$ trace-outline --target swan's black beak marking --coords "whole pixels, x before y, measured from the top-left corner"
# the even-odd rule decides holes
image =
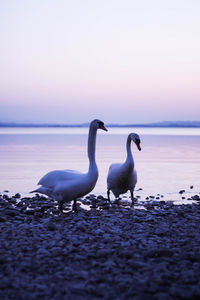
[[[99,124],[99,128],[105,131],[108,131],[107,127],[106,129],[103,122],[100,122]]]
[[[141,151],[140,142],[140,140],[136,140],[136,142],[135,142],[137,147],[139,151]]]
[[[101,127],[102,130],[107,131],[109,130],[103,126],[104,127]]]

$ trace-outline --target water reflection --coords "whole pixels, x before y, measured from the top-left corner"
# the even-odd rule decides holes
[[[39,133],[29,131],[29,134],[22,134],[23,129],[17,128],[12,129],[14,132],[0,134],[0,169],[1,183],[0,192],[7,189],[12,193],[19,193],[26,194],[35,188],[38,181],[44,174],[52,170],[59,169],[72,169],[86,172],[88,168],[87,147],[87,128],[56,128],[59,132],[59,134],[52,133],[52,128],[33,128]],[[159,194],[164,194],[164,200],[172,200],[183,203],[193,194],[200,192],[200,185],[199,181],[200,175],[200,146],[199,129],[193,128],[180,128],[176,129],[158,128],[144,128],[143,132],[141,128],[135,128],[134,131],[140,134],[141,140],[142,151],[138,152],[134,144],[132,150],[138,175],[138,183],[136,189],[141,188],[143,189],[134,193],[144,199],[151,195],[156,197]],[[124,128],[110,128],[108,134],[101,134],[97,136],[96,158],[99,170],[99,178],[93,193],[97,195],[102,195],[106,198],[106,179],[109,166],[112,163],[124,161],[126,156],[126,146],[125,148],[127,134],[134,129]],[[178,194],[181,189],[185,189],[186,193],[183,195]],[[157,133],[153,134],[146,134],[154,129]],[[63,130],[70,130],[70,133],[63,133]],[[43,130],[48,130],[49,134],[44,134]],[[177,130],[183,132],[176,136]],[[190,190],[190,185],[194,185],[194,189]],[[165,134],[170,131],[172,134]],[[129,193],[124,196],[129,197]],[[73,134],[75,130],[77,134]],[[185,135],[186,131],[189,135]]]

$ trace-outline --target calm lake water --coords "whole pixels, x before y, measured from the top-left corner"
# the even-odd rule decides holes
[[[164,195],[164,200],[172,200],[184,202],[181,195],[178,192],[182,189],[186,190],[186,197],[200,192],[200,128],[109,128],[108,132],[98,132],[97,137],[96,154],[96,158],[99,170],[99,178],[96,186],[92,193],[97,194],[106,195],[106,180],[108,169],[110,164],[116,162],[124,162],[126,155],[126,142],[127,136],[131,131],[140,134],[142,151],[138,151],[135,145],[132,144],[132,150],[138,175],[138,183],[135,190],[142,188],[142,191],[136,191],[134,194],[140,196],[142,200],[149,195],[155,196],[159,193]],[[0,192],[7,190],[13,194],[19,192],[23,195],[27,195],[31,190],[35,189],[38,181],[44,174],[52,170],[59,169],[72,169],[86,172],[88,168],[87,147],[87,140],[88,128],[0,128]],[[189,189],[192,184],[194,189]]]

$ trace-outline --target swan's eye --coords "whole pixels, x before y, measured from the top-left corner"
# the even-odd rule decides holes
[[[97,122],[99,126],[99,128],[102,128],[103,125],[104,127],[104,123],[100,121]]]

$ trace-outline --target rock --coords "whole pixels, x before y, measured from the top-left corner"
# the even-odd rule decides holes
[[[160,203],[162,205],[166,204],[167,203],[163,200],[161,200]]]
[[[194,253],[190,253],[190,255],[189,256],[191,261],[196,262],[200,262],[200,252],[196,252]]]
[[[55,224],[51,222],[50,222],[46,225],[47,227],[47,229],[51,231],[55,231],[57,228]]]
[[[16,193],[13,197],[17,199],[21,198],[21,195],[18,193]]]
[[[13,197],[9,199],[9,203],[12,204],[16,204],[17,201],[16,198]]]
[[[16,216],[20,213],[17,209],[11,208],[7,208],[4,210],[4,214],[8,215],[12,217]]]
[[[34,215],[35,210],[33,209],[28,209],[23,212],[27,215]]]
[[[5,289],[11,287],[11,283],[8,278],[2,278],[0,282],[0,289]]]
[[[155,232],[157,235],[164,235],[168,234],[169,231],[168,228],[157,228]]]
[[[195,187],[192,185],[191,184],[190,189],[193,189]]]
[[[157,293],[159,288],[159,286],[155,283],[151,281],[149,281],[145,287],[144,290],[152,294]]]
[[[96,204],[92,204],[91,206],[90,204],[90,208],[94,208],[94,209],[98,207]]]
[[[10,199],[8,195],[4,194],[3,197],[3,199],[8,200]]]
[[[17,203],[16,206],[19,207],[23,207],[24,205],[25,204],[21,201]]]
[[[158,300],[169,300],[170,299],[168,293],[156,293],[155,299]]]
[[[199,195],[195,195],[191,197],[192,199],[197,201],[200,200],[200,199]]]
[[[132,259],[130,260],[129,261],[129,262],[132,268],[137,269],[142,269],[140,268],[145,269],[147,267],[147,263],[145,263],[145,262]]]
[[[185,190],[181,190],[180,189],[179,194],[181,194],[185,193]]]
[[[177,299],[190,299],[194,298],[192,296],[192,292],[191,288],[181,288],[177,285],[179,284],[173,284],[169,291],[169,294]]]
[[[152,203],[152,205],[157,206],[161,205],[160,204],[160,201],[153,200]]]
[[[90,205],[91,203],[92,202],[87,199],[89,198],[86,198],[82,200],[82,203],[85,205]]]
[[[0,222],[6,222],[6,218],[2,216],[0,216]]]

